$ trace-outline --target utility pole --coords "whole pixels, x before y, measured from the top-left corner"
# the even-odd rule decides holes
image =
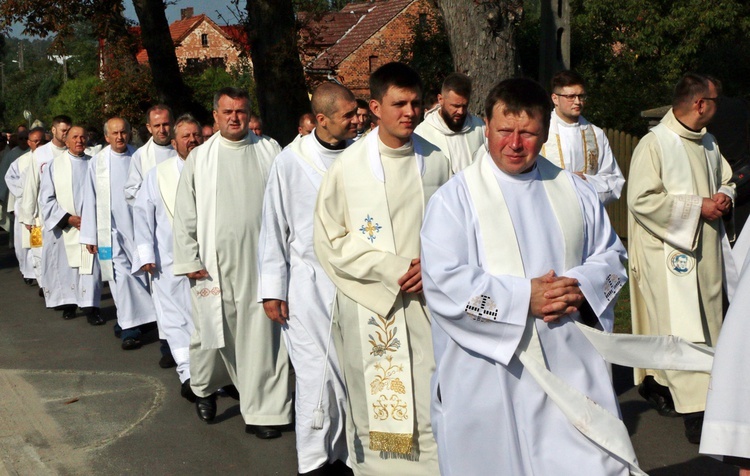
[[[540,4],[541,8],[540,56],[539,81],[543,86],[548,87],[552,76],[558,71],[570,68],[570,9],[569,0],[541,0]]]

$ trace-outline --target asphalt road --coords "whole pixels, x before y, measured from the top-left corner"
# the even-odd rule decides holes
[[[296,475],[295,434],[290,430],[277,440],[263,441],[245,433],[237,401],[220,397],[217,421],[209,426],[196,417],[194,406],[179,396],[179,382],[175,370],[158,368],[159,346],[155,331],[147,335],[142,349],[124,352],[112,332],[115,317],[113,303],[107,291],[101,308],[107,325],[90,327],[83,316],[69,321],[62,320],[60,312],[45,309],[44,300],[37,296],[37,290],[24,284],[17,269],[14,255],[7,247],[8,235],[1,233],[0,241],[0,475],[72,475],[85,474],[108,475],[184,475],[222,474],[231,475]],[[698,455],[697,448],[684,438],[682,420],[661,417],[642,400],[632,386],[630,369],[614,368],[614,376],[623,414],[642,468],[654,476],[708,475],[712,476],[737,475],[737,470],[709,458]]]

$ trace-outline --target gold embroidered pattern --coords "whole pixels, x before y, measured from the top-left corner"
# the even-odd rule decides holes
[[[393,365],[391,356],[386,357],[388,368],[384,368],[381,362],[375,363],[375,368],[378,373],[375,378],[370,384],[371,388],[371,394],[374,395],[385,390],[389,390],[401,394],[405,394],[406,390],[405,386],[399,378],[393,376],[403,371],[403,365]]]
[[[219,287],[214,287],[210,289],[208,288],[203,288],[199,290],[196,290],[196,293],[197,297],[201,298],[205,298],[211,296],[216,296],[221,294],[221,291]]]
[[[378,315],[376,320],[374,316],[369,317],[368,324],[377,327],[376,333],[377,338],[370,334],[368,335],[370,344],[373,346],[370,355],[382,356],[389,352],[395,352],[400,348],[401,344],[400,340],[396,337],[397,327],[395,327],[395,314],[388,317],[383,317]]]
[[[369,432],[370,438],[370,442],[369,446],[372,451],[381,451],[402,454],[409,454],[412,452],[413,444],[413,438],[411,434],[387,433],[375,431]]]

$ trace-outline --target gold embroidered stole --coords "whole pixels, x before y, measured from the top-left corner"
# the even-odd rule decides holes
[[[368,385],[366,399],[369,412],[370,449],[392,456],[410,459],[415,458],[414,433],[414,399],[410,347],[401,293],[396,298],[392,312],[384,317],[358,304],[358,318],[361,343],[363,351],[364,377]],[[385,186],[385,178],[378,146],[378,132],[376,128],[366,139],[367,161],[361,157],[345,156],[343,160],[346,198],[350,216],[360,227],[348,231],[376,248],[396,255],[394,238]],[[421,181],[424,170],[424,160],[415,142],[415,165]],[[424,201],[413,206],[421,206],[424,213]]]
[[[598,173],[599,167],[599,147],[594,128],[589,122],[582,117],[580,119],[581,123],[579,127],[584,153],[582,170],[570,170],[573,172],[582,172],[583,174],[594,175]],[[564,156],[559,131],[558,118],[553,110],[551,120],[548,140],[544,145],[540,154],[561,168],[566,170],[566,159]],[[574,165],[574,157],[568,157],[568,162]]]

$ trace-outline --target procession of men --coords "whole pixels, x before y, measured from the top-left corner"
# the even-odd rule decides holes
[[[14,245],[22,279],[67,321],[82,313],[92,327],[106,324],[100,309],[105,282],[117,308],[113,332],[125,352],[142,348],[145,333],[158,332],[162,367],[176,369],[174,390],[191,403],[199,421],[216,425],[218,396],[237,398],[245,432],[263,440],[282,437],[284,427],[295,425],[298,475],[382,475],[577,474],[642,475],[612,386],[611,363],[634,367],[640,394],[664,416],[682,416],[688,441],[701,444],[712,351],[717,343],[726,306],[741,292],[736,288],[745,256],[732,258],[731,237],[721,218],[731,215],[735,195],[731,169],[706,128],[716,111],[721,84],[714,78],[687,73],[676,86],[671,110],[635,149],[628,179],[629,251],[614,231],[604,206],[619,199],[626,181],[603,131],[581,116],[587,99],[584,78],[569,70],[555,74],[548,91],[529,78],[500,81],[489,91],[481,117],[468,111],[473,90],[470,76],[454,72],[445,78],[434,109],[423,117],[424,86],[416,70],[394,61],[371,72],[367,101],[336,82],[322,82],[311,93],[310,111],[299,117],[298,136],[283,149],[263,132],[247,91],[229,86],[214,92],[212,122],[204,125],[187,112],[176,118],[168,105],[155,104],[146,111],[144,121],[151,138],[134,148],[129,120],[114,114],[102,124],[106,146],[88,145],[86,129],[64,114],[51,120],[52,141],[44,145],[44,128],[21,129],[4,177],[16,223]],[[634,336],[613,334],[614,308],[623,287],[631,288]],[[745,468],[750,452],[710,441],[704,450]]]

